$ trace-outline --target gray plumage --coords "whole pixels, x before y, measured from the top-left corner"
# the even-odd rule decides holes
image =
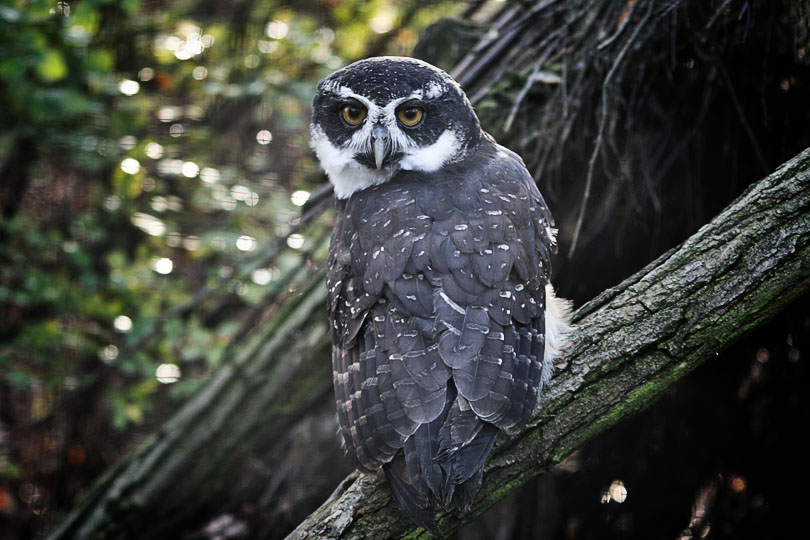
[[[438,533],[432,507],[454,503],[467,511],[481,483],[483,465],[499,431],[521,429],[532,413],[541,387],[550,374],[549,361],[544,366],[545,302],[553,245],[553,220],[522,160],[483,132],[462,90],[444,72],[419,61],[396,58],[362,60],[321,81],[313,112],[313,145],[336,188],[338,210],[329,254],[327,283],[329,315],[332,328],[334,383],[339,422],[347,451],[362,470],[375,471],[383,467],[400,508],[416,522]],[[372,141],[362,146],[364,124],[353,126],[339,120],[346,102],[368,109],[365,121],[392,131],[383,156]],[[425,117],[416,127],[394,126],[389,116],[404,107],[420,107]],[[382,110],[394,99],[402,105]]]

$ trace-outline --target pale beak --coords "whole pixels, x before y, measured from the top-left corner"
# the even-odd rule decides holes
[[[374,158],[377,169],[381,169],[383,162],[387,155],[387,153],[390,149],[389,143],[390,137],[388,131],[385,127],[378,125],[373,128],[372,135]]]

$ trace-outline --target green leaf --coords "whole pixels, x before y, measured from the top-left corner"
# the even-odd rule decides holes
[[[47,49],[44,53],[41,59],[36,65],[36,70],[41,79],[47,82],[55,82],[64,78],[68,72],[68,68],[63,56],[59,51],[52,49]]]
[[[84,63],[85,67],[88,71],[102,73],[106,73],[112,70],[114,65],[114,57],[112,52],[106,49],[97,49],[88,53],[84,58]]]

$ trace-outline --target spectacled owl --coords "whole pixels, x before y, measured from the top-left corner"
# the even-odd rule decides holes
[[[555,231],[548,207],[520,157],[486,134],[462,89],[448,74],[430,64],[410,58],[383,57],[361,60],[333,73],[318,84],[311,122],[312,147],[335,189],[337,212],[328,259],[328,305],[333,347],[333,375],[339,425],[347,451],[361,471],[384,471],[397,504],[413,521],[438,534],[434,509],[452,504],[468,511],[481,484],[483,466],[499,431],[515,432],[527,423],[552,372],[552,361],[568,329],[568,304],[555,298],[550,283],[550,253],[555,251]]]

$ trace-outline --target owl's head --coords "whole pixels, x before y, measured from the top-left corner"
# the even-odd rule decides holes
[[[338,198],[346,198],[355,192],[389,180],[399,170],[434,172],[446,165],[460,161],[481,137],[480,124],[467,98],[457,83],[445,72],[420,60],[401,57],[378,57],[358,61],[330,75],[319,83],[314,101],[311,126],[312,146],[335,189]]]

